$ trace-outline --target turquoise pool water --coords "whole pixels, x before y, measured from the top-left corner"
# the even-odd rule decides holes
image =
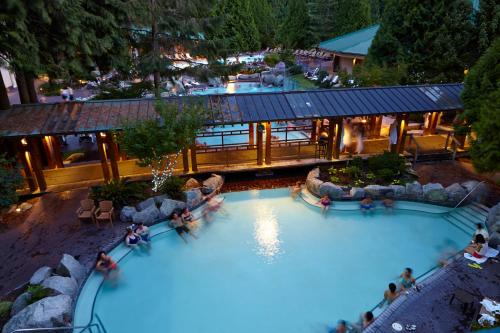
[[[209,87],[205,89],[201,90],[192,90],[192,95],[203,95],[224,94],[247,93],[275,92],[277,92],[304,89],[295,80],[291,79],[286,79],[283,87],[268,86],[262,85],[258,82],[232,82],[228,83],[225,87]]]
[[[309,138],[304,132],[300,131],[289,131],[286,135],[285,132],[273,132],[272,135],[277,137],[281,140],[303,140]],[[249,140],[249,135],[229,135],[224,137],[224,144],[248,144]],[[214,145],[222,145],[222,136],[215,136],[213,137],[201,137],[197,138],[197,142],[200,144],[209,146]],[[237,124],[235,125],[218,126],[213,128],[213,132],[214,131],[248,130],[248,124],[240,125]],[[276,123],[272,123],[273,128],[286,126],[286,123],[280,124]]]
[[[82,290],[76,307],[75,324],[87,324],[91,318],[91,309],[95,298],[94,313],[98,314],[108,332],[183,332],[187,333],[198,332],[286,333],[324,332],[340,318],[353,319],[379,302],[388,283],[395,280],[404,267],[411,266],[417,276],[435,265],[443,250],[463,248],[471,237],[448,223],[437,214],[397,209],[392,213],[381,210],[365,216],[357,210],[355,203],[336,203],[335,207],[345,210],[332,210],[324,218],[317,208],[291,199],[287,189],[250,191],[225,194],[224,208],[227,214],[219,214],[211,224],[201,226],[197,231],[198,239],[185,244],[173,230],[154,236],[151,252],[133,251],[119,262],[123,274],[116,288],[106,283],[99,287],[103,278],[95,273],[90,276]],[[444,213],[444,208],[421,204],[401,203],[400,207]],[[117,260],[128,252],[125,246],[119,246],[111,253]],[[164,223],[153,227],[155,233],[168,230]]]

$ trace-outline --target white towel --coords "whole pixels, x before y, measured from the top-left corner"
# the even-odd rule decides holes
[[[495,317],[492,316],[488,314],[482,314],[480,318],[479,317],[478,322],[481,326],[485,326],[485,324],[487,324],[491,326],[494,325],[496,320]]]
[[[486,251],[485,257],[491,258],[495,257],[499,254],[499,250],[494,249],[492,248],[488,248],[487,253]]]
[[[481,264],[487,261],[488,258],[486,257],[481,258],[477,258],[468,253],[464,253],[464,257],[479,264]]]
[[[496,313],[500,313],[500,304],[496,303],[493,303],[493,301],[489,299],[485,298],[480,302],[485,308],[488,312]]]

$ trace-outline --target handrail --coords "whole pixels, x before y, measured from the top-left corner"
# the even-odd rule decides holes
[[[482,181],[480,182],[466,195],[464,197],[454,208],[453,206],[453,209],[449,211],[449,213],[454,210],[470,195],[476,190],[479,186],[480,185],[486,181]]]
[[[30,332],[35,332],[56,331],[61,331],[76,330],[80,330],[79,333],[83,332],[93,327],[97,328],[98,333],[102,333],[100,332],[106,333],[106,331],[101,331],[101,325],[100,327],[97,323],[93,323],[85,326],[69,326],[57,327],[35,328],[31,328],[17,329],[13,331],[9,332],[11,333]]]
[[[410,134],[410,138],[409,143],[411,145],[412,141],[415,145],[415,149],[413,161],[413,166],[414,168],[417,162],[418,156],[418,152],[420,148],[419,144],[417,143],[416,139],[415,139],[413,134]]]

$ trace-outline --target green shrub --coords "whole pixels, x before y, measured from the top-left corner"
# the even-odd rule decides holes
[[[392,169],[388,168],[384,168],[384,169],[377,170],[375,173],[376,178],[382,183],[388,183],[393,181],[394,174]]]
[[[146,183],[140,182],[132,182],[125,178],[118,180],[114,180],[114,179],[103,185],[95,186],[91,188],[90,194],[90,198],[96,201],[111,200],[116,208],[132,204],[138,201],[145,199],[146,195],[145,191],[148,186]]]
[[[17,203],[18,198],[17,195],[16,190],[23,184],[23,180],[17,167],[13,166],[13,161],[9,159],[5,158],[5,154],[0,154],[0,208],[7,207],[13,204]]]
[[[13,302],[5,301],[1,301],[0,304],[0,321],[5,321],[10,317],[10,313]]]
[[[29,285],[27,289],[27,290],[31,295],[31,299],[30,297],[29,304],[30,304],[34,303],[50,295],[51,293],[50,289],[46,288],[41,285],[37,284],[33,285]]]
[[[165,194],[171,198],[177,200],[185,200],[185,194],[183,190],[184,185],[184,181],[182,178],[173,176],[169,178],[161,185],[160,189],[159,187],[159,192]]]
[[[96,100],[122,99],[141,98],[144,93],[152,92],[153,88],[152,83],[148,81],[143,81],[136,83],[132,83],[130,87],[126,88],[120,88],[113,86],[101,87],[101,92],[92,99]]]
[[[46,96],[57,96],[61,94],[61,89],[67,88],[68,84],[64,83],[54,83],[46,82],[42,84],[38,88],[40,92],[41,93]]]
[[[277,54],[268,54],[264,57],[264,61],[268,66],[272,67],[276,66],[276,64],[280,62],[280,56]]]
[[[290,75],[294,75],[301,74],[303,73],[303,69],[301,65],[295,64],[287,68]]]
[[[405,171],[406,168],[405,163],[405,159],[398,155],[400,154],[385,151],[383,154],[372,156],[368,158],[368,169],[376,174],[379,171],[383,169],[390,169],[393,175],[398,175]]]

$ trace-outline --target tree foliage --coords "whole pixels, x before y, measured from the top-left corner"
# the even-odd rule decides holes
[[[370,47],[367,61],[372,64],[390,66],[405,65],[407,69],[407,79],[412,83],[462,82],[465,69],[470,67],[477,58],[476,29],[474,25],[471,1],[462,0],[427,1],[413,0],[404,1],[390,0],[385,5],[385,9],[381,22],[381,26]]]
[[[278,38],[285,48],[290,49],[294,49],[299,48],[304,49],[313,45],[315,41],[311,26],[311,20],[306,2],[302,0],[289,0],[286,7],[286,13],[279,29]]]
[[[500,37],[494,41],[490,47],[472,68],[466,78],[462,97],[464,104],[465,111],[463,116],[467,123],[472,125],[472,129],[477,135],[477,139],[472,143],[471,154],[474,166],[479,171],[500,171],[500,137],[498,134],[500,131]]]
[[[167,179],[171,176],[176,164],[179,155],[182,149],[195,144],[196,132],[201,128],[204,123],[205,117],[204,108],[201,101],[195,98],[183,102],[177,101],[164,102],[159,100],[155,106],[155,110],[158,115],[158,119],[153,119],[145,120],[130,124],[125,124],[124,130],[117,134],[120,145],[127,154],[138,159],[139,166],[148,166],[152,168],[153,182],[153,190],[157,190],[162,184]]]
[[[479,46],[481,51],[484,52],[488,48],[495,38],[500,37],[500,2],[497,0],[481,0],[479,3],[479,12],[477,16],[477,23],[479,27]]]
[[[6,158],[5,155],[0,155],[0,208],[7,207],[17,202],[17,197],[16,192],[17,188],[22,185],[23,181],[18,168],[12,166],[12,161]]]

